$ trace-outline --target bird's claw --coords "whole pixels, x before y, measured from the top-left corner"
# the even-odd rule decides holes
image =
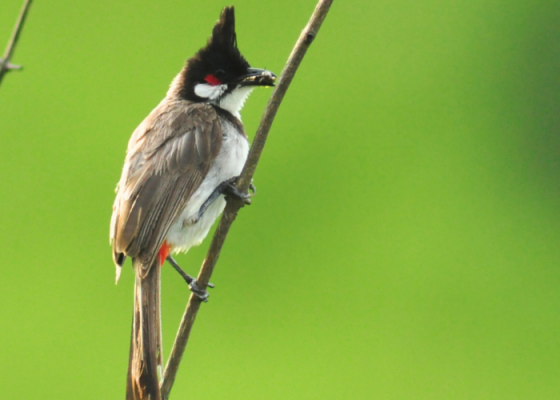
[[[195,290],[201,291],[200,290],[200,289],[196,283],[196,278],[188,274],[182,270],[182,269],[174,259],[171,255],[168,255],[167,260],[173,267],[183,278],[194,293],[194,291],[190,285],[194,285]],[[207,286],[207,287],[214,288],[215,286],[213,283],[209,282]],[[207,294],[206,299],[208,296]]]
[[[189,282],[189,287],[192,293],[197,296],[200,300],[204,302],[208,302],[209,294],[206,290],[201,289],[198,285],[196,279],[192,279],[194,280],[190,284]],[[208,286],[210,287],[214,287],[214,285],[210,286],[211,285],[209,282]]]
[[[255,186],[251,182],[249,189],[253,192],[252,194],[240,192],[236,185],[239,178],[238,176],[230,179],[224,182],[224,186],[221,192],[227,196],[231,196],[241,200],[247,205],[251,205],[251,197],[253,197],[256,192]]]

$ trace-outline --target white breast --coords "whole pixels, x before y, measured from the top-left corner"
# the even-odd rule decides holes
[[[224,196],[220,195],[206,210],[202,217],[198,221],[193,223],[201,206],[219,184],[240,174],[248,155],[249,145],[248,140],[236,131],[233,125],[222,119],[223,133],[223,140],[221,149],[205,178],[197,190],[191,197],[177,221],[173,223],[166,238],[167,242],[173,246],[174,252],[186,251],[191,247],[200,244],[207,234],[215,220],[222,212],[226,204]]]

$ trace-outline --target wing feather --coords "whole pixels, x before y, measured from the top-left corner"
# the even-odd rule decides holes
[[[211,105],[179,102],[161,103],[135,131],[129,143],[127,156],[113,209],[111,232],[114,262],[121,266],[126,256],[139,257],[144,265],[152,265],[172,223],[177,219],[192,195],[200,185],[221,148],[222,142],[222,130],[217,113]]]

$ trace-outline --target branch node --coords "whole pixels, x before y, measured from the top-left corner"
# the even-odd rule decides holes
[[[5,52],[2,59],[0,59],[0,83],[3,77],[8,71],[13,70],[21,70],[23,66],[11,64],[10,62],[26,18],[32,0],[24,0],[24,3],[17,21],[13,32]]]
[[[9,61],[6,66],[8,70],[21,70],[23,67],[21,65],[17,65],[11,64]]]
[[[312,43],[316,36],[316,33],[311,31],[308,31],[305,38],[305,42],[308,46],[309,45]]]

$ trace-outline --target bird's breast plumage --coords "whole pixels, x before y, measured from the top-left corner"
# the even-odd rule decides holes
[[[173,246],[174,251],[187,251],[190,247],[198,245],[205,238],[213,223],[223,210],[226,204],[224,196],[220,195],[206,210],[198,220],[198,212],[203,204],[213,192],[219,184],[240,174],[247,158],[249,147],[249,142],[243,131],[240,130],[238,125],[233,123],[228,119],[220,117],[220,122],[222,126],[222,145],[219,153],[210,167],[208,173],[198,188],[189,199],[183,211],[170,227],[166,241]]]

